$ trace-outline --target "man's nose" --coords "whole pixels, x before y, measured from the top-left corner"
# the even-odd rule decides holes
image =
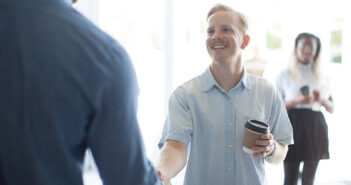
[[[217,32],[216,30],[212,36],[213,41],[214,40],[220,38],[222,38],[222,34],[218,31]]]

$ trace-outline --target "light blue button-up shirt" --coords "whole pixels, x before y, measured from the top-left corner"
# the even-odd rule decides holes
[[[182,142],[188,146],[188,161],[184,183],[184,185],[255,185],[266,184],[264,164],[264,158],[260,157],[253,157],[242,150],[242,145],[244,133],[244,125],[247,120],[252,119],[256,119],[268,123],[275,140],[281,143],[289,144],[293,144],[293,135],[291,125],[283,102],[277,90],[269,83],[265,80],[248,74],[244,71],[241,81],[232,89],[227,93],[217,84],[209,68],[203,74],[185,83],[174,91],[170,99],[169,106],[169,111],[160,142],[158,147],[162,147],[167,140],[174,140]]]

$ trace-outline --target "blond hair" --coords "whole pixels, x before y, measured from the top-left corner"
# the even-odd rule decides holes
[[[207,22],[211,16],[215,13],[221,11],[226,11],[234,13],[235,17],[238,18],[239,22],[239,26],[238,27],[242,35],[246,35],[247,34],[248,26],[247,20],[245,16],[241,13],[237,11],[236,11],[230,7],[222,4],[216,4],[210,9],[207,15],[207,20],[206,18]]]

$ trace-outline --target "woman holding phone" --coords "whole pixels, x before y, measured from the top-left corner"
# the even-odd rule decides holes
[[[302,177],[302,185],[312,185],[314,180],[319,160],[324,159],[329,159],[328,140],[328,128],[324,116],[321,111],[321,108],[324,107],[326,111],[332,113],[334,108],[333,100],[330,91],[329,84],[320,70],[320,59],[321,43],[318,37],[309,33],[300,33],[295,40],[295,44],[293,58],[288,68],[280,73],[276,81],[276,85],[281,94],[286,106],[293,129],[294,133],[294,144],[289,146],[289,150],[286,158],[284,162],[284,170],[285,176],[284,181],[284,185],[297,185],[299,174],[299,167],[301,162],[304,162]]]

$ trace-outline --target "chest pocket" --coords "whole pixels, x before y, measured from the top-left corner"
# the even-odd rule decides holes
[[[257,106],[243,106],[237,110],[236,120],[238,124],[239,125],[243,125],[242,129],[243,127],[244,129],[244,124],[249,120],[250,120],[254,119],[268,124],[268,119],[266,115],[266,113],[263,108],[256,105]]]

